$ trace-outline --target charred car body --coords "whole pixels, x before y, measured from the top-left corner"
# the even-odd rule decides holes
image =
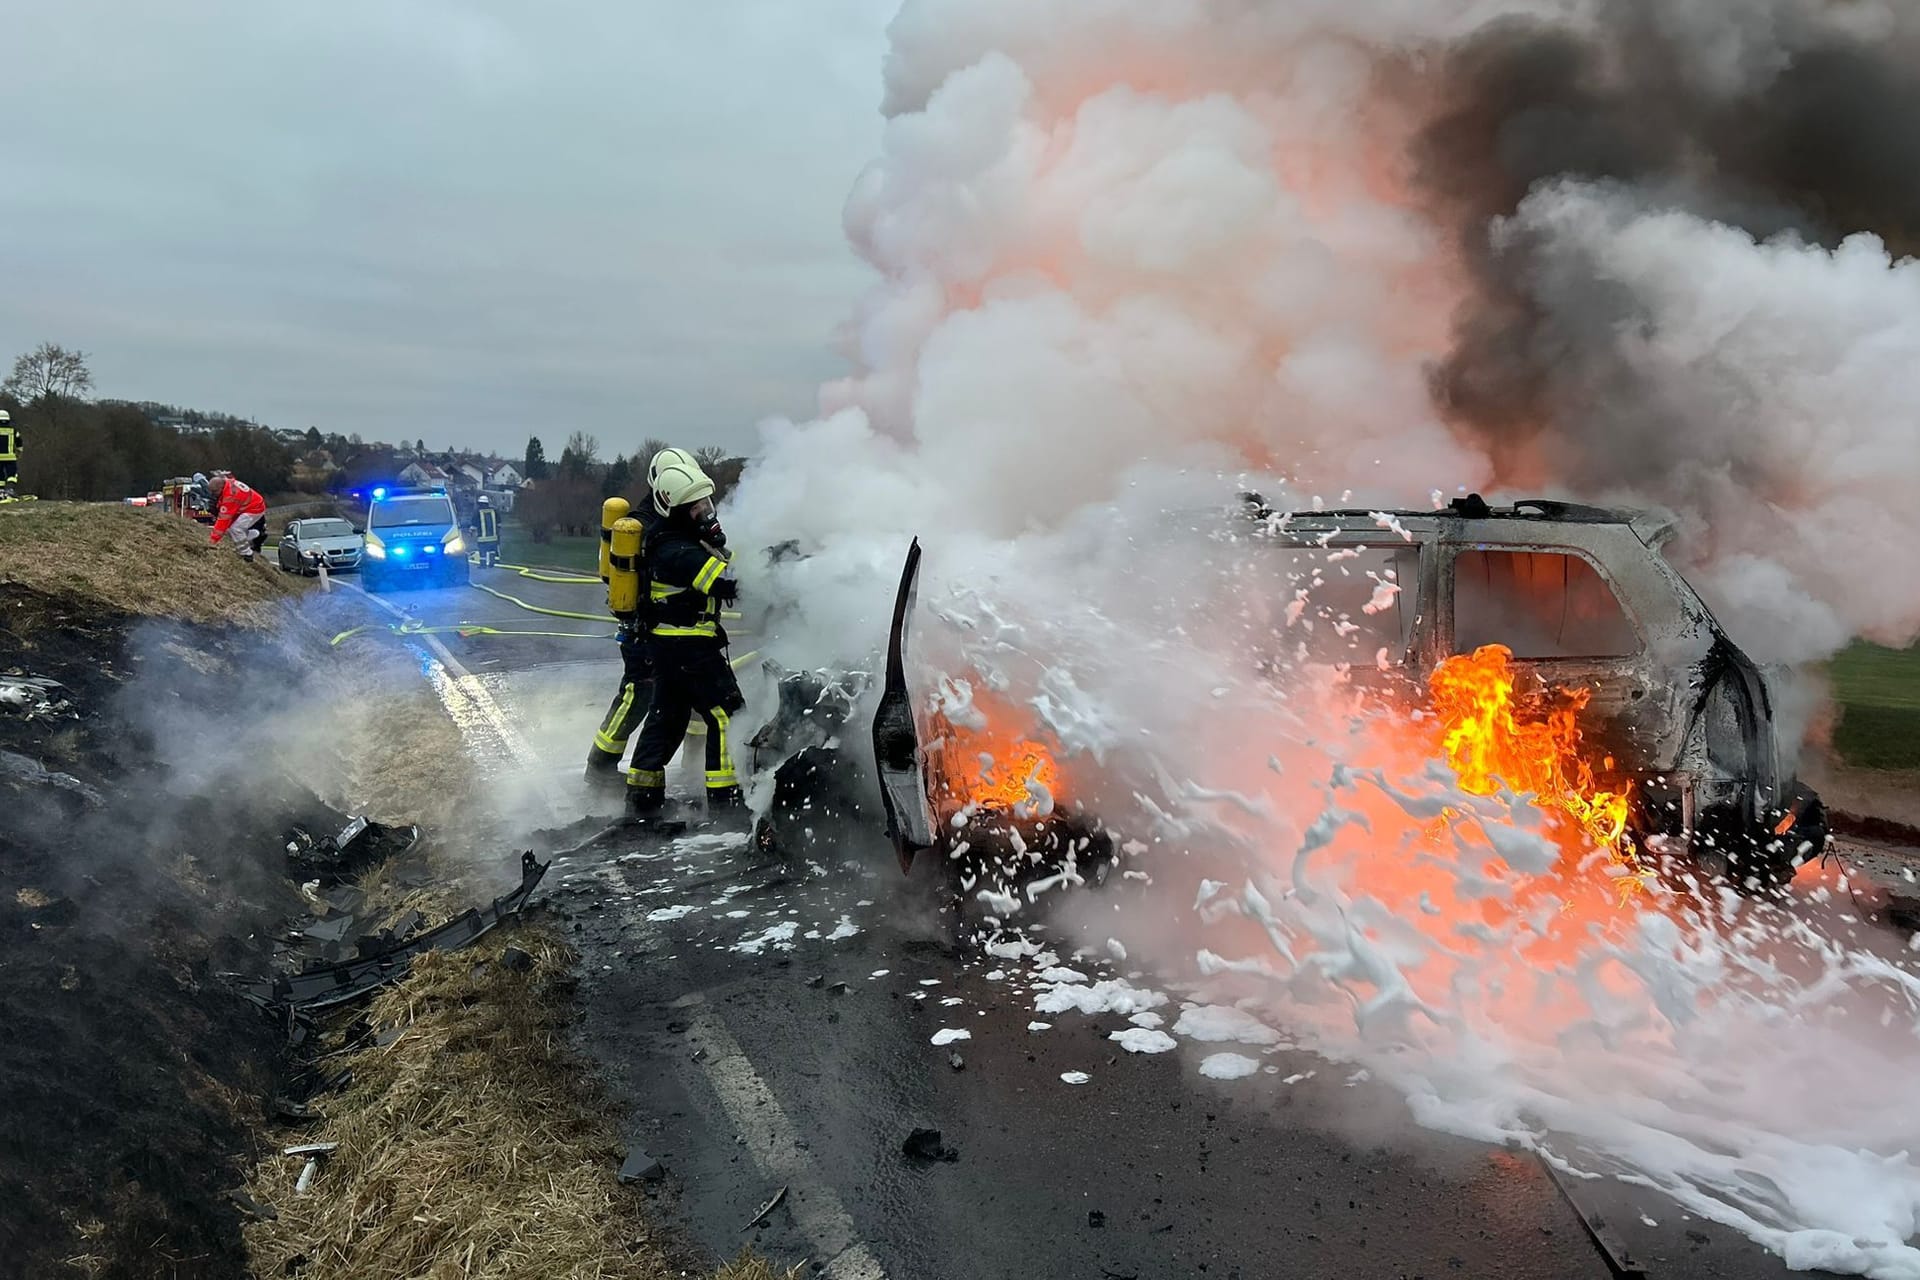
[[[1271,588],[1259,604],[1261,629],[1300,658],[1346,667],[1358,684],[1375,683],[1416,698],[1437,665],[1487,645],[1506,647],[1525,694],[1582,689],[1590,739],[1604,749],[1607,780],[1631,788],[1631,832],[1639,854],[1657,862],[1676,855],[1749,891],[1773,889],[1826,847],[1828,821],[1820,801],[1783,763],[1772,690],[1764,673],[1725,633],[1701,598],[1661,554],[1671,523],[1642,514],[1538,499],[1495,509],[1476,495],[1437,511],[1277,511],[1250,493],[1243,496],[1238,530]],[[904,665],[921,553],[914,543],[900,581],[873,740],[889,837],[905,867],[919,851],[952,843],[930,802],[940,791],[937,744],[924,743]],[[1081,817],[1066,838],[1097,834],[1097,825]],[[1296,625],[1311,612],[1321,624]]]

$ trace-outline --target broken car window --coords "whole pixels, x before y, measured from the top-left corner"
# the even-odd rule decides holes
[[[1418,614],[1419,546],[1400,542],[1392,544],[1327,548],[1291,547],[1277,553],[1281,580],[1273,596],[1274,614],[1271,624],[1282,640],[1287,658],[1309,662],[1371,666],[1404,662]]]
[[[1607,582],[1582,557],[1560,552],[1473,550],[1460,553],[1454,561],[1454,650],[1465,655],[1489,643],[1506,645],[1517,658],[1538,660],[1631,656],[1641,648],[1636,629]]]

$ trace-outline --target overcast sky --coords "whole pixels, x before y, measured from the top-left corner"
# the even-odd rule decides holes
[[[877,150],[884,28],[899,0],[64,0],[0,6],[0,360],[48,339],[89,352],[99,394],[213,408],[283,425],[519,453],[532,432],[555,454],[570,429],[595,433],[608,457],[649,436],[746,447],[766,414],[811,412],[816,384],[843,369],[832,338],[869,276],[844,244],[839,212],[857,174]]]

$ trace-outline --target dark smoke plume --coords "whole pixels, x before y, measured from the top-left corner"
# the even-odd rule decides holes
[[[1871,396],[1872,384],[1911,375],[1914,276],[1899,263],[1920,246],[1920,21],[1863,4],[1730,0],[1716,5],[1620,0],[1563,21],[1511,18],[1483,28],[1455,46],[1441,67],[1440,107],[1415,144],[1416,172],[1457,238],[1471,286],[1448,355],[1431,373],[1435,400],[1452,422],[1489,452],[1502,483],[1664,504],[1684,517],[1686,550],[1737,621],[1774,626],[1780,660],[1819,656],[1857,633],[1902,643],[1920,629],[1920,607],[1886,602],[1917,584],[1899,567],[1919,530],[1910,516],[1849,520],[1835,512],[1848,503],[1885,512],[1920,488],[1920,438]],[[1844,552],[1854,571],[1821,583],[1819,557]]]

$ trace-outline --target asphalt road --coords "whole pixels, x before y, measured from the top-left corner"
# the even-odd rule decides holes
[[[588,796],[578,772],[619,672],[611,640],[435,631],[425,664],[453,700],[491,702],[498,716],[470,715],[477,754],[496,761],[502,819],[565,850],[550,879],[552,907],[582,953],[582,1040],[634,1117],[633,1139],[669,1170],[653,1194],[716,1257],[747,1245],[839,1278],[1234,1277],[1613,1277],[1617,1272],[1561,1191],[1532,1158],[1418,1129],[1398,1096],[1301,1051],[1263,1058],[1275,1071],[1228,1083],[1199,1076],[1196,1045],[1153,1056],[1126,1054],[1107,1038],[1126,1018],[1063,1013],[1046,1032],[1029,1031],[1034,1002],[965,937],[930,869],[905,879],[876,835],[855,836],[793,866],[754,854],[744,833],[698,829],[680,838],[605,829],[619,801]],[[1613,1246],[1658,1280],[1785,1276],[1781,1263],[1739,1236],[1625,1184],[1600,1183],[1574,1192]],[[604,626],[538,615],[471,588],[384,597],[424,626],[603,634]],[[546,583],[475,568],[474,580],[540,607],[593,612],[599,588]],[[915,1159],[902,1150],[913,1128],[937,1129],[954,1159]],[[784,1186],[785,1197],[753,1228],[747,1223]],[[966,1030],[969,1038],[935,1047],[940,1030]]]

